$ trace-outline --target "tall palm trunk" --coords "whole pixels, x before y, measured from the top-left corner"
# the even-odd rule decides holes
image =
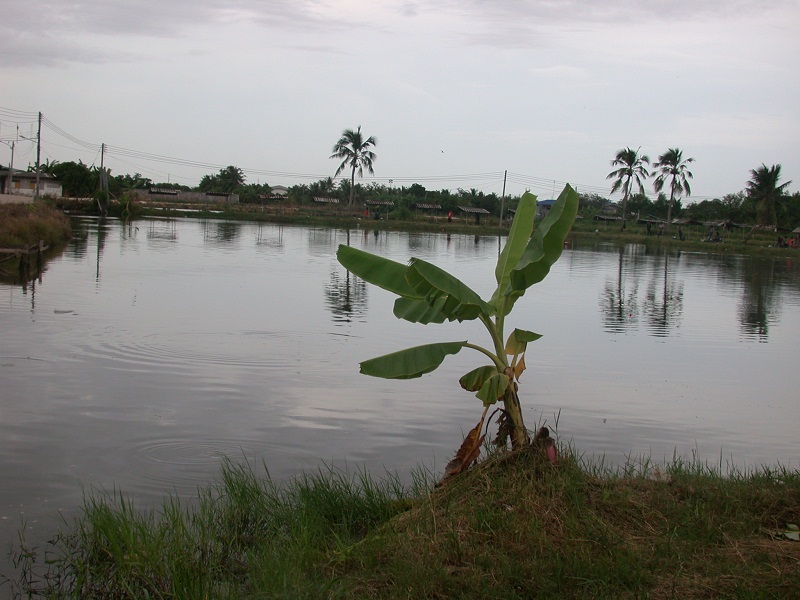
[[[355,177],[356,165],[354,161],[352,168],[351,175],[351,184],[350,189],[348,207],[352,207],[354,200],[354,179]]]
[[[668,211],[666,227],[666,233],[669,234],[670,232],[672,220],[672,212],[673,208],[674,200],[675,187],[673,182],[671,189],[670,197],[668,205]]]

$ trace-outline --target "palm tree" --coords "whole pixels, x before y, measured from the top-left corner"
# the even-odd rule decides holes
[[[354,181],[356,171],[363,178],[363,170],[365,166],[370,174],[374,174],[373,163],[377,156],[369,148],[376,145],[378,141],[372,136],[364,140],[361,131],[361,126],[355,131],[348,129],[344,130],[342,135],[333,148],[333,153],[330,158],[343,159],[336,171],[334,177],[338,176],[346,167],[350,167],[351,173],[349,205],[353,204],[355,186]]]
[[[690,185],[688,180],[693,178],[693,174],[688,169],[689,163],[694,162],[694,158],[684,158],[681,150],[677,148],[671,148],[666,152],[658,157],[658,161],[652,165],[659,172],[654,182],[654,188],[657,193],[662,191],[665,181],[670,177],[670,193],[666,229],[669,234],[672,218],[672,211],[675,198],[684,194],[687,196],[691,195]]]
[[[218,182],[221,187],[221,192],[232,193],[239,187],[245,183],[246,179],[242,169],[232,165],[220,170],[218,177]]]
[[[622,223],[621,230],[625,230],[625,223],[627,204],[633,183],[638,186],[640,193],[644,195],[644,187],[643,183],[650,175],[645,165],[649,163],[649,157],[639,154],[640,147],[636,150],[627,147],[618,151],[615,158],[612,162],[612,166],[619,168],[608,174],[607,179],[616,178],[611,190],[612,194],[622,189],[623,193]]]
[[[751,177],[747,184],[747,192],[749,197],[756,201],[757,223],[761,225],[770,225],[775,226],[777,222],[776,213],[776,202],[783,196],[784,190],[792,181],[777,185],[780,178],[781,164],[775,165],[769,168],[763,163],[761,167],[751,171]]]

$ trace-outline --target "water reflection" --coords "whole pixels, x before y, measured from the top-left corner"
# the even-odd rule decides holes
[[[283,250],[284,246],[284,227],[280,225],[276,226],[260,223],[259,222],[256,233],[256,245],[262,247],[272,249]]]
[[[362,320],[367,311],[367,286],[364,281],[343,269],[332,269],[330,279],[325,289],[326,304],[331,312],[334,323],[349,323],[355,320]]]
[[[660,337],[668,335],[670,328],[676,328],[680,326],[680,319],[683,309],[683,303],[684,285],[682,280],[678,280],[674,272],[670,273],[670,254],[665,252],[663,256],[663,276],[657,271],[653,272],[648,283],[643,309],[652,335]],[[672,259],[677,263],[678,259]]]
[[[366,377],[358,374],[358,361],[414,345],[478,334],[478,324],[444,324],[437,328],[412,326],[392,316],[392,294],[366,286],[336,262],[336,247],[343,242],[404,263],[412,254],[431,261],[480,291],[491,278],[499,246],[496,236],[453,235],[352,229],[344,230],[162,218],[124,225],[115,220],[79,219],[67,252],[51,261],[43,280],[30,283],[24,295],[17,286],[0,285],[1,377],[0,399],[0,538],[12,538],[21,508],[30,516],[81,505],[83,485],[119,489],[156,503],[166,489],[193,496],[197,486],[215,476],[221,455],[264,460],[278,479],[335,460],[406,473],[419,463],[445,465],[466,428],[474,425],[475,403],[452,386],[475,363],[467,352],[448,359],[435,374],[404,383]],[[546,280],[514,308],[514,324],[542,332],[525,377],[527,422],[561,413],[561,433],[589,458],[603,452],[611,464],[640,453],[659,459],[697,449],[704,460],[732,456],[742,464],[797,464],[796,335],[800,328],[800,269],[795,261],[687,253],[653,253],[640,246],[566,250]]]
[[[173,218],[168,220],[150,220],[148,225],[147,236],[148,241],[174,243],[178,242],[177,223]]]
[[[215,246],[230,246],[235,242],[239,240],[242,230],[243,222],[232,221],[206,220],[202,222],[204,244]]]
[[[619,247],[616,280],[607,279],[600,297],[600,303],[605,330],[614,333],[623,333],[638,322],[639,311],[638,294],[639,281],[637,269],[637,258],[643,256],[643,247],[634,245]]]

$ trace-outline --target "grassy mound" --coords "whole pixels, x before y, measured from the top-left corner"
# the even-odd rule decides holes
[[[86,499],[83,515],[40,557],[30,548],[18,552],[24,574],[12,585],[16,593],[42,597],[157,598],[711,598],[783,598],[800,596],[800,542],[792,541],[788,525],[800,522],[800,473],[783,469],[721,475],[704,466],[675,463],[661,469],[624,469],[614,473],[587,466],[568,455],[555,467],[532,451],[496,456],[440,487],[431,486],[431,476],[419,475],[414,486],[403,486],[391,475],[377,483],[363,472],[351,475],[331,470],[303,476],[281,487],[246,465],[225,464],[220,481],[187,504],[171,498],[157,511],[139,511],[121,496],[95,495]]]

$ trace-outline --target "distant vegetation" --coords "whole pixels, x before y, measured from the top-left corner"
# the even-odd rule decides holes
[[[366,185],[354,182],[353,177],[337,181],[328,177],[311,183],[290,186],[287,200],[269,199],[271,186],[266,183],[248,183],[242,170],[232,165],[216,173],[205,175],[195,188],[168,182],[155,182],[138,174],[112,175],[107,179],[111,198],[120,199],[127,191],[152,187],[189,191],[237,193],[244,204],[252,204],[281,202],[295,206],[312,205],[315,197],[332,197],[347,205],[352,194],[354,205],[375,201],[393,202],[393,206],[385,211],[390,218],[407,218],[419,203],[438,206],[438,214],[458,213],[460,206],[483,208],[496,218],[500,218],[501,206],[507,211],[516,207],[520,196],[509,196],[504,201],[495,193],[487,194],[477,189],[433,190],[416,183],[406,186],[385,185],[375,182]],[[629,223],[635,222],[635,217],[666,221],[672,204],[672,218],[686,218],[698,221],[729,221],[741,224],[774,224],[787,230],[800,226],[800,191],[790,195],[785,188],[790,182],[781,182],[781,165],[761,166],[751,171],[749,180],[743,180],[743,189],[717,198],[704,200],[683,206],[690,190],[672,186],[672,171],[676,171],[676,182],[681,183],[681,175],[691,178],[685,169],[679,173],[681,162],[684,168],[692,159],[684,159],[679,149],[669,149],[655,164],[657,179],[663,176],[662,185],[669,193],[661,191],[649,195],[642,182],[641,187],[634,181],[629,190],[625,210]],[[62,183],[64,195],[70,197],[93,197],[99,188],[100,169],[82,163],[53,161],[42,164],[42,170],[56,176]],[[587,220],[597,215],[621,216],[618,206],[607,197],[593,193],[580,193],[579,215]],[[624,161],[618,169],[626,169]],[[618,170],[612,173],[618,178]]]

